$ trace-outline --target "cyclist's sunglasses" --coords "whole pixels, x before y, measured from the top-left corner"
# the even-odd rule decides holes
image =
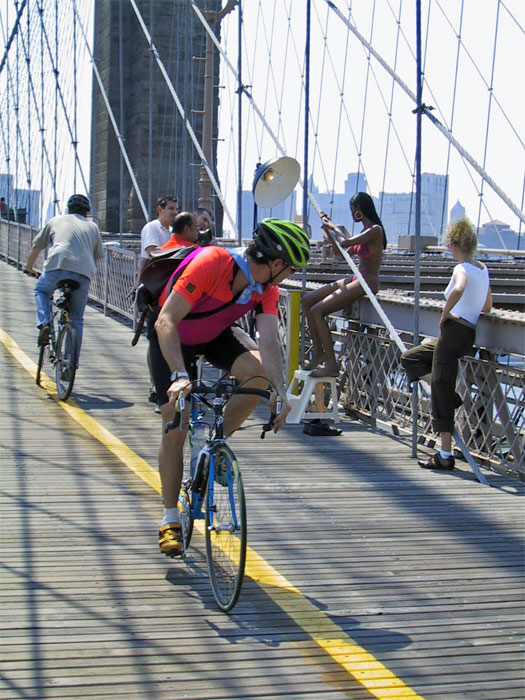
[[[277,276],[283,273],[286,269],[287,269],[291,270],[289,274],[293,274],[298,272],[301,270],[300,269],[290,265],[284,261],[283,262],[284,264],[281,270],[274,276]]]

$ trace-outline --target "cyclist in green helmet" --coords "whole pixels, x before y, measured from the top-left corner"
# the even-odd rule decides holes
[[[151,344],[152,371],[164,425],[174,417],[175,404],[181,392],[188,393],[191,387],[189,375],[194,357],[203,356],[211,364],[228,372],[247,387],[267,389],[269,381],[281,398],[282,408],[274,423],[276,433],[284,424],[291,407],[287,403],[281,344],[278,331],[278,285],[299,268],[305,266],[310,256],[309,240],[304,231],[294,223],[275,219],[266,219],[257,225],[251,245],[247,248],[229,249],[212,245],[196,249],[183,262],[183,269],[178,268],[173,280],[167,284],[159,299],[161,309],[156,325],[158,345]],[[164,514],[159,533],[159,547],[169,557],[183,553],[177,505],[183,470],[183,445],[186,431],[174,430],[165,433],[163,428],[159,459],[159,465],[164,503]],[[253,411],[259,399],[255,397],[237,395],[229,403],[225,414],[224,431],[227,436],[233,433]],[[236,323],[249,310],[255,310],[259,344],[255,343]]]

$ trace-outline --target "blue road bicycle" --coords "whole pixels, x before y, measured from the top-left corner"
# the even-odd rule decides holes
[[[220,609],[226,612],[232,609],[238,600],[242,585],[246,558],[247,536],[247,520],[245,496],[239,464],[233,452],[224,439],[223,426],[224,407],[232,396],[238,394],[259,396],[268,400],[271,392],[237,385],[231,379],[221,380],[209,387],[202,382],[195,383],[187,399],[190,403],[189,429],[185,444],[184,464],[188,475],[183,479],[179,500],[184,555],[191,541],[194,520],[203,519],[209,579],[215,599]],[[184,400],[181,396],[180,412],[176,413],[174,420],[166,425],[166,431],[176,428],[184,429],[181,419],[184,411]],[[273,421],[276,414],[272,414],[268,423],[263,426],[261,437],[273,427]]]

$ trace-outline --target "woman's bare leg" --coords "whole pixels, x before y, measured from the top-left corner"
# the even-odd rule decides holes
[[[343,285],[350,282],[352,278],[346,278],[343,280],[339,280],[308,293],[304,296],[302,302],[303,308],[307,321],[312,343],[312,352],[310,362],[305,363],[305,369],[311,370],[317,367],[325,361],[325,354],[319,333],[318,323],[312,312],[313,307],[337,291]]]
[[[324,356],[325,364],[312,372],[311,376],[315,377],[330,376],[338,376],[339,370],[336,359],[330,330],[326,318],[330,314],[349,306],[352,302],[361,297],[364,293],[358,281],[351,281],[349,278],[335,282],[337,289],[313,305],[309,312],[312,324],[315,328]]]

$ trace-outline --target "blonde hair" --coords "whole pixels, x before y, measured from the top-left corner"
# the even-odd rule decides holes
[[[460,248],[465,254],[471,254],[475,252],[477,247],[477,235],[470,221],[465,217],[452,222],[447,230],[446,241],[447,245],[454,244]]]

